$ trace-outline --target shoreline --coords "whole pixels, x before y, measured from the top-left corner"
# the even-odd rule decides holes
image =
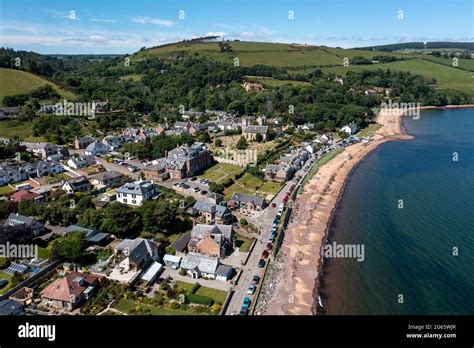
[[[303,193],[296,199],[294,212],[290,220],[282,247],[280,252],[284,254],[284,271],[276,286],[274,294],[267,304],[265,314],[272,315],[313,315],[317,313],[316,305],[323,279],[324,263],[322,251],[328,237],[329,228],[338,205],[344,188],[350,175],[367,156],[380,145],[388,141],[399,140],[409,140],[413,138],[405,132],[402,120],[403,110],[380,112],[376,121],[383,126],[372,136],[372,140],[368,143],[359,143],[349,146],[345,150],[319,169],[316,175],[307,183]]]

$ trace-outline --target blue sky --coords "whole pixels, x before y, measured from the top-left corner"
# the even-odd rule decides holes
[[[474,41],[473,27],[474,19],[473,0],[319,0],[180,0],[20,0],[0,0],[0,46],[46,53],[131,53],[144,46],[149,47],[195,37],[214,34],[228,39],[325,45],[331,46],[350,47],[413,41]],[[295,18],[289,19],[289,11],[293,11]]]

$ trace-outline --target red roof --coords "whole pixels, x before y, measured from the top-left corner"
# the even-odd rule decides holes
[[[41,196],[42,195],[26,190],[21,190],[19,191],[14,193],[10,196],[10,200],[13,202],[18,203],[24,200],[32,200],[36,198]]]
[[[75,302],[76,298],[80,296],[98,277],[93,275],[89,275],[86,277],[80,273],[76,272],[71,272],[64,277],[57,280],[50,284],[47,288],[43,290],[41,294],[43,298],[63,301],[70,302]]]

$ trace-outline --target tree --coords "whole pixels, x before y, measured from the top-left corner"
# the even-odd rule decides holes
[[[134,234],[138,231],[141,226],[141,218],[138,212],[133,210],[132,208],[126,205],[122,204],[118,202],[113,202],[108,205],[103,209],[104,213],[103,222],[102,220],[101,229],[103,232],[115,234],[121,237],[126,237]]]
[[[248,221],[244,218],[241,218],[240,220],[240,224],[244,226],[247,225],[248,225]]]
[[[146,201],[140,209],[140,212],[142,216],[143,226],[145,230],[152,232],[159,232],[168,231],[171,226],[173,225],[176,220],[177,212],[177,207],[165,200],[162,199],[158,200]]]
[[[103,219],[103,215],[102,211],[94,208],[90,208],[85,210],[81,213],[80,214],[78,218],[78,224],[85,227],[93,229],[98,229],[101,227]]]
[[[220,138],[216,138],[215,142],[214,143],[215,146],[217,147],[221,147],[222,145],[222,140]]]
[[[210,192],[218,193],[222,194],[224,191],[224,187],[221,185],[214,182],[210,182],[209,184],[209,188]]]
[[[263,136],[259,133],[257,133],[256,136],[256,140],[259,144],[260,143],[263,141]]]
[[[197,137],[198,141],[205,143],[210,143],[211,141],[210,134],[209,136],[208,132],[204,132]]]
[[[246,137],[241,136],[238,142],[237,143],[236,148],[240,150],[243,150],[247,148],[247,142],[245,138]]]
[[[55,255],[63,257],[71,261],[76,261],[81,258],[85,255],[85,251],[87,247],[87,242],[83,233],[78,231],[77,232],[73,232],[64,237],[62,237],[53,242],[52,252]]]

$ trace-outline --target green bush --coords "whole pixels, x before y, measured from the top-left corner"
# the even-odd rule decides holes
[[[185,269],[181,268],[180,267],[179,274],[179,275],[184,276],[186,276],[187,273]]]
[[[171,246],[167,246],[165,249],[166,253],[171,255],[175,255],[176,254],[176,250],[172,247]]]
[[[9,267],[11,263],[11,260],[7,258],[0,258],[0,269],[5,269]]]
[[[167,304],[167,308],[172,309],[180,309],[181,305],[177,302],[171,302]]]
[[[207,296],[200,295],[194,294],[188,294],[187,298],[190,303],[192,303],[204,305],[209,307],[210,306],[214,303],[214,300],[211,298]]]

